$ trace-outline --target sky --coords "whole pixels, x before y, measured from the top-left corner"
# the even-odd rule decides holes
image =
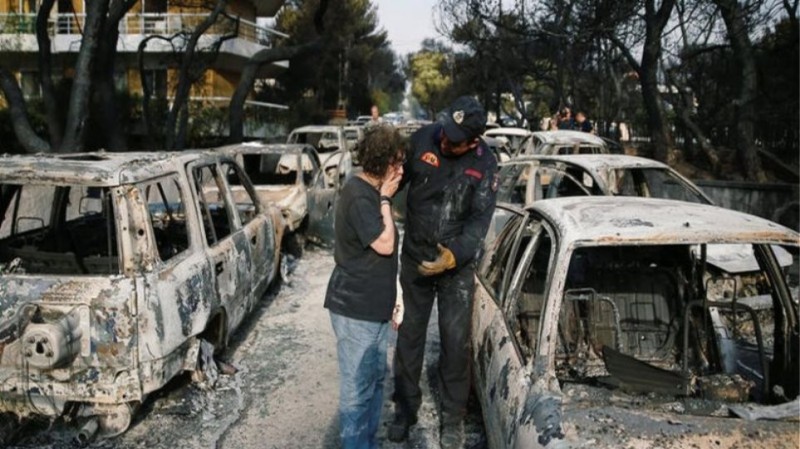
[[[433,10],[438,0],[374,0],[373,4],[377,5],[379,25],[388,32],[388,37],[395,52],[400,56],[419,50],[422,40],[426,38],[441,38],[435,29],[433,19]]]

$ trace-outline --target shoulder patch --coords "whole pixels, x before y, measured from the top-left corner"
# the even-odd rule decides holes
[[[423,153],[419,160],[421,160],[426,163],[437,168],[438,168],[440,164],[438,156],[432,152],[428,151],[428,152]]]
[[[476,179],[480,180],[483,178],[483,174],[479,171],[471,168],[467,168],[464,173],[468,176],[472,177]]]

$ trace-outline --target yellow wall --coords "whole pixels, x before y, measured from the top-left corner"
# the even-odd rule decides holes
[[[22,13],[32,13],[37,11],[31,11],[29,7],[29,1],[23,0],[0,0],[0,13],[10,13],[8,12],[16,13],[20,11],[20,3],[22,6]]]

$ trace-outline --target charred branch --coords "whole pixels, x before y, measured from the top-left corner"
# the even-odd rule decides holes
[[[322,39],[318,38],[311,42],[305,44],[293,46],[272,48],[260,51],[253,55],[243,69],[239,82],[232,96],[229,108],[229,143],[235,143],[242,142],[244,135],[244,104],[254,85],[259,67],[277,61],[295,58],[322,48]],[[321,37],[324,33],[324,15],[328,6],[328,0],[321,0],[314,16],[314,23],[316,32]]]
[[[41,138],[34,130],[30,123],[26,109],[26,102],[18,84],[12,73],[5,68],[0,67],[0,91],[2,91],[8,105],[13,129],[20,143],[28,153],[50,152],[52,148],[48,142]]]
[[[52,74],[51,42],[48,31],[48,23],[49,17],[56,0],[43,0],[38,12],[36,20],[36,35],[38,47],[38,66],[40,77],[42,96],[49,133],[51,148],[59,148],[63,135],[63,117],[59,114],[60,108],[57,99]]]
[[[92,85],[92,69],[95,63],[102,27],[109,8],[109,0],[86,2],[86,21],[79,53],[75,68],[75,77],[72,86],[63,141],[59,147],[59,152],[73,152],[82,150],[85,144],[86,126],[89,114]]]

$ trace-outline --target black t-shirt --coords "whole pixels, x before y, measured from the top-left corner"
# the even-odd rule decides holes
[[[344,186],[338,199],[335,214],[335,232],[334,257],[336,264],[328,284],[324,306],[333,312],[351,318],[368,321],[389,321],[391,317],[396,297],[396,281],[398,265],[397,251],[398,245],[397,231],[395,229],[395,247],[391,256],[381,256],[369,246],[379,237],[384,228],[383,221],[380,211],[380,194],[376,189],[358,176],[354,176]]]

